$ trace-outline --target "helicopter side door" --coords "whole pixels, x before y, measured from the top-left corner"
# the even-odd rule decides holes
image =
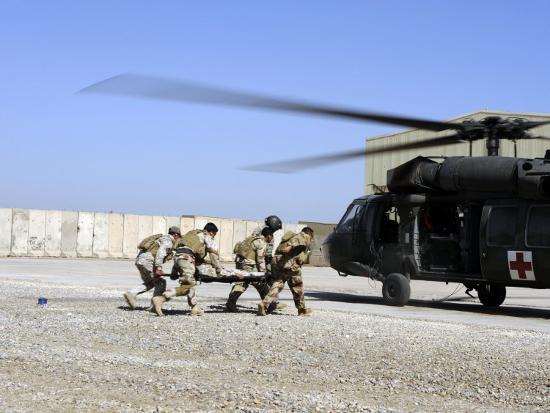
[[[550,204],[532,204],[527,206],[527,211],[525,229],[525,249],[529,249],[531,253],[532,265],[532,273],[526,273],[523,281],[531,286],[546,288],[550,288]]]
[[[488,281],[495,284],[505,284],[509,285],[520,284],[522,279],[532,270],[532,252],[525,247],[524,238],[526,207],[525,203],[517,199],[489,201],[484,205],[482,213],[480,235],[480,261],[483,277]]]

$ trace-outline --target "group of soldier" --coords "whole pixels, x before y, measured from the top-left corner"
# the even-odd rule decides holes
[[[276,215],[270,215],[265,220],[265,225],[257,228],[247,237],[235,245],[234,250],[236,271],[227,271],[222,267],[214,241],[219,229],[214,223],[208,222],[203,229],[190,230],[182,236],[180,228],[174,226],[169,228],[168,234],[156,234],[142,240],[138,247],[139,251],[135,263],[140,273],[143,284],[124,293],[124,297],[130,308],[135,309],[137,295],[153,290],[151,308],[158,316],[162,316],[164,303],[175,297],[186,296],[192,315],[197,316],[203,313],[196,296],[196,280],[201,273],[213,270],[219,278],[231,274],[240,280],[233,284],[226,304],[227,312],[238,312],[237,301],[251,284],[259,293],[261,300],[258,304],[257,316],[264,316],[276,309],[281,309],[287,306],[278,302],[278,296],[286,282],[291,290],[298,315],[311,315],[311,309],[305,306],[301,268],[308,258],[313,238],[313,230],[307,226],[297,233],[288,230],[283,236],[280,243],[273,253],[274,233],[282,229],[282,222]],[[170,277],[179,281],[179,287],[167,289],[162,266],[172,258],[174,262]],[[247,281],[244,275],[257,272],[267,275],[260,281]]]

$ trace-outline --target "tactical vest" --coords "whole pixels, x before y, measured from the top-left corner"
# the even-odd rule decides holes
[[[159,248],[159,244],[157,241],[164,235],[162,234],[156,234],[147,237],[141,241],[138,247],[139,250],[146,251],[150,252],[155,257],[157,253]]]
[[[200,239],[198,234],[203,233],[203,230],[196,229],[198,230],[192,230],[186,233],[178,242],[178,247],[186,247],[192,251],[196,258],[202,259],[206,257],[206,245]]]
[[[237,255],[250,260],[255,261],[256,257],[256,253],[253,247],[253,243],[257,240],[262,239],[264,237],[251,235],[241,242],[237,252],[236,253]]]

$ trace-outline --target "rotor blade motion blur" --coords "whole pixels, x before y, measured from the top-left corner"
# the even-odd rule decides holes
[[[94,84],[82,89],[79,93],[94,93],[129,96],[152,99],[186,102],[265,109],[279,111],[311,114],[315,115],[381,123],[435,131],[440,131],[452,129],[460,131],[467,130],[464,125],[456,123],[450,123],[414,118],[403,117],[316,104],[246,93],[179,80],[131,74],[121,74]]]
[[[442,145],[447,145],[459,143],[463,141],[463,137],[459,134],[455,134],[447,136],[439,137],[430,139],[402,144],[386,146],[377,148],[368,149],[361,149],[338,153],[313,157],[309,157],[291,160],[254,165],[243,168],[244,170],[267,172],[282,173],[292,173],[307,169],[318,167],[351,159],[363,157],[367,155],[377,154],[408,149],[417,149]]]

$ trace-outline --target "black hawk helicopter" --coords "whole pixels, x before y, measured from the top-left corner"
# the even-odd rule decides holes
[[[410,149],[420,149],[463,142],[486,141],[488,156],[467,156],[447,157],[441,163],[425,157],[418,157],[387,171],[387,191],[361,197],[353,201],[335,229],[323,242],[322,249],[327,262],[342,275],[352,275],[368,277],[383,283],[383,297],[389,305],[405,305],[410,297],[410,279],[463,283],[470,292],[475,289],[481,302],[487,306],[499,306],[505,299],[507,286],[535,288],[550,288],[550,150],[543,158],[529,159],[498,156],[500,140],[550,139],[529,134],[529,130],[550,122],[492,116],[477,121],[469,120],[459,123],[452,123],[374,113],[245,93],[171,79],[126,74],[110,78],[83,89],[81,93],[100,93],[131,96],[143,98],[246,107],[308,114],[382,123],[439,132],[449,131],[445,135],[408,143],[251,166],[245,169],[287,173],[372,154]]]

